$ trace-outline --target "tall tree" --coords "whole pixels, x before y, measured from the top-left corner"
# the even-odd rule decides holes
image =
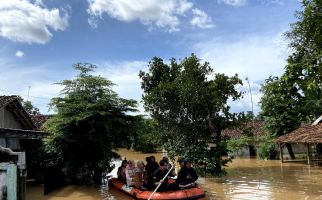
[[[111,88],[114,83],[100,76],[95,76],[90,73],[97,67],[87,63],[78,63],[73,66],[78,71],[78,75],[74,79],[68,80],[64,80],[58,84],[62,86],[61,97],[52,98],[51,105],[58,113],[47,121],[45,125],[46,130],[51,133],[46,142],[48,149],[54,151],[63,157],[67,174],[72,180],[79,181],[75,178],[81,177],[82,181],[88,182],[92,181],[88,176],[92,173],[99,175],[100,171],[105,170],[110,167],[110,161],[114,155],[112,149],[117,147],[121,143],[128,138],[129,126],[133,117],[126,113],[130,111],[135,111],[136,101],[119,98],[118,96]]]
[[[302,0],[303,11],[296,12],[297,22],[291,24],[291,30],[285,33],[286,37],[290,40],[289,46],[292,50],[292,54],[288,58],[284,73],[280,78],[274,77],[267,79],[262,88],[264,94],[261,102],[262,114],[266,119],[266,126],[273,135],[279,136],[288,133],[300,126],[301,122],[311,122],[322,114],[322,25],[322,0]],[[294,158],[290,144],[287,145],[290,155]]]
[[[222,158],[222,153],[226,149],[221,137],[221,131],[230,126],[235,122],[237,114],[231,112],[228,103],[228,99],[236,100],[240,98],[242,94],[236,90],[236,85],[241,84],[241,81],[237,75],[231,77],[218,73],[214,73],[208,62],[202,63],[194,54],[178,63],[175,59],[171,59],[168,65],[160,58],[154,57],[149,64],[149,72],[140,72],[140,76],[142,80],[142,88],[144,91],[143,99],[146,110],[149,111],[160,127],[160,134],[161,140],[171,156],[182,156],[191,158],[196,163],[202,162],[207,164],[214,172],[218,174],[222,172],[221,166],[226,163]],[[209,148],[208,143],[215,142],[215,148]]]
[[[302,104],[303,99],[297,88],[291,83],[277,77],[271,77],[266,80],[262,87],[263,96],[260,103],[262,108],[261,114],[265,119],[265,128],[274,136],[280,136],[288,133],[299,127],[303,119],[302,108]],[[296,158],[292,150],[291,144],[286,144],[286,146],[292,159]]]
[[[297,21],[291,25],[291,30],[285,34],[290,41],[289,47],[294,51],[289,57],[285,72],[283,75],[283,79],[288,82],[292,83],[296,86],[303,97],[303,110],[307,120],[310,121],[314,120],[322,114],[322,25],[322,0],[303,0],[302,3],[304,8],[303,11],[296,12]]]

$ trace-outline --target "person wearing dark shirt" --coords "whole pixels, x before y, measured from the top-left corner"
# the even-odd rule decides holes
[[[180,169],[184,167],[184,163],[185,159],[183,157],[179,157],[177,161],[179,163]]]
[[[153,180],[155,184],[155,188],[156,187],[160,184],[161,184],[158,190],[159,191],[165,191],[167,190],[168,182],[168,177],[169,176],[165,177],[167,175],[168,171],[168,164],[163,160],[162,159],[159,163],[160,165],[158,169],[154,172],[153,176]],[[165,178],[163,181],[164,176]]]
[[[126,183],[126,176],[125,171],[127,164],[127,160],[123,160],[121,166],[119,167],[117,172],[118,180],[124,183]]]
[[[175,177],[176,175],[175,169],[173,166],[173,169],[171,163],[169,162],[169,158],[167,157],[163,157],[162,160],[167,163],[168,166],[167,169],[170,170],[172,168],[172,169],[170,173],[169,172],[169,177]]]
[[[152,189],[154,188],[153,177],[154,172],[159,168],[159,164],[155,161],[155,157],[153,156],[151,156],[146,158],[147,163],[145,167],[145,168],[147,175],[147,182],[146,186],[148,189]]]
[[[179,174],[178,172],[178,177],[176,181],[176,182],[179,186],[180,187],[190,187],[196,185],[194,184],[198,177],[199,177],[195,169],[191,166],[191,162],[190,160],[186,160],[184,163],[184,167],[180,169]]]

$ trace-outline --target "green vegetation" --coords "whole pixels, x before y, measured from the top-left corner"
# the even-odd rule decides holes
[[[51,104],[52,108],[58,113],[46,122],[45,128],[50,134],[46,141],[47,149],[60,155],[64,159],[66,175],[74,182],[87,183],[93,181],[100,181],[100,173],[110,168],[111,160],[115,155],[112,150],[128,139],[131,131],[131,127],[134,117],[126,113],[135,111],[136,101],[124,99],[120,98],[111,88],[114,83],[100,76],[95,76],[90,74],[97,67],[87,63],[78,63],[73,66],[78,71],[78,75],[72,80],[64,80],[58,84],[62,86],[61,97],[56,97],[52,99]]]
[[[264,95],[261,101],[262,115],[265,119],[266,129],[274,136],[279,136],[287,133],[299,127],[302,122],[311,122],[322,114],[322,26],[322,1],[318,0],[305,0],[302,2],[304,10],[296,13],[298,21],[291,25],[291,30],[285,34],[290,42],[289,46],[292,52],[287,61],[285,71],[281,77],[271,77],[264,82],[262,89]],[[291,157],[295,158],[290,144],[286,144]]]
[[[227,140],[227,148],[228,152],[233,153],[238,153],[241,149],[248,148],[254,141],[253,137],[245,136],[243,136],[237,139],[231,139]]]
[[[140,151],[144,153],[152,153],[157,151],[157,149],[161,147],[160,143],[157,141],[159,140],[158,135],[158,128],[156,123],[155,120],[151,119],[146,119],[140,116],[138,116],[136,121],[134,125],[134,130],[130,137],[132,145],[132,148],[137,151]]]
[[[224,141],[222,141],[221,133],[223,129],[230,127],[236,123],[238,114],[230,112],[230,107],[227,103],[228,99],[237,100],[243,95],[236,90],[236,86],[242,83],[237,75],[231,77],[218,73],[214,73],[208,62],[202,63],[194,54],[178,62],[173,58],[168,65],[160,58],[155,57],[149,62],[149,72],[140,72],[140,77],[142,80],[142,88],[144,92],[143,98],[145,109],[150,112],[153,118],[157,123],[159,130],[159,135],[161,143],[168,152],[170,156],[182,156],[191,158],[194,163],[204,163],[214,173],[218,175],[222,174],[222,166],[228,161],[222,159],[222,155],[226,150],[226,146]],[[214,149],[207,146],[210,142],[214,143]]]
[[[268,135],[260,138],[259,148],[258,150],[258,154],[259,158],[266,160],[269,159],[278,159],[279,157],[279,151],[278,146],[275,142],[274,144],[274,138],[276,138],[270,135]]]

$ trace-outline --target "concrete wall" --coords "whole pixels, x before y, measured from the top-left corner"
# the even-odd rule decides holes
[[[9,128],[20,129],[24,129],[21,123],[15,119],[15,118],[11,111],[10,111],[6,108],[0,108],[0,127],[3,128]]]
[[[292,148],[296,158],[298,159],[302,159],[300,155],[305,156],[307,151],[307,146],[303,144],[292,144]],[[283,150],[283,156],[285,160],[287,160],[291,159],[289,155],[289,153],[286,147],[284,147]],[[314,149],[313,150],[314,152]]]

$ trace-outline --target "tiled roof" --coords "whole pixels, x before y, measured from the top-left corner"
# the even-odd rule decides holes
[[[17,99],[18,99],[18,97],[14,95],[10,96],[0,96],[0,108],[1,108],[5,106],[11,102]]]
[[[50,118],[54,115],[34,115],[36,116],[32,116],[32,119],[35,125],[37,126],[38,130],[41,130],[42,129],[42,125]]]
[[[275,142],[280,143],[322,143],[322,124],[321,122],[314,125],[308,124],[304,124],[302,125],[297,129],[293,131],[288,134],[281,136],[275,140]]]
[[[260,137],[265,135],[266,133],[264,127],[264,121],[259,120],[255,120],[254,123],[254,127],[252,121],[247,122],[246,126],[244,127],[249,128],[251,128],[253,133],[255,137]],[[245,135],[241,129],[237,127],[236,128],[232,128],[223,130],[222,135],[224,137],[226,136],[232,139],[237,139],[244,135]]]

